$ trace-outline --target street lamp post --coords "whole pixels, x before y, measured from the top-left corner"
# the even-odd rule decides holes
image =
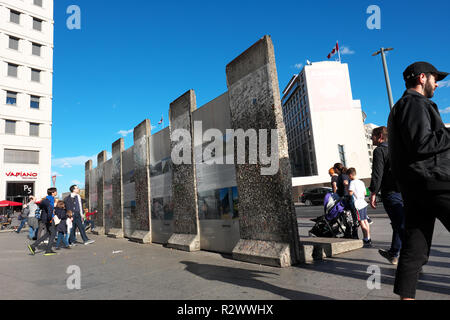
[[[392,109],[394,105],[391,86],[390,81],[387,64],[386,61],[385,52],[395,50],[392,48],[381,48],[380,51],[375,52],[372,56],[376,56],[381,53],[383,65],[385,76],[386,83],[388,94],[390,109]]]

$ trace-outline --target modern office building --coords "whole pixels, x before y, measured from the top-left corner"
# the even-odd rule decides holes
[[[6,200],[24,201],[28,195],[45,196],[47,188],[51,185],[51,149],[52,103],[53,54],[53,0],[0,0],[0,180],[0,200]]]
[[[347,167],[356,167],[359,179],[370,179],[371,169],[363,114],[360,100],[353,100],[348,65],[343,63],[326,61],[309,64],[297,75],[292,78],[283,92],[282,102],[284,119],[288,140],[289,153],[293,176],[293,193],[296,200],[304,189],[319,186],[330,186],[329,170],[335,163],[340,162]]]

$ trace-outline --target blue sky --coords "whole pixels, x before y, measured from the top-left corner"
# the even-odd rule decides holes
[[[448,14],[450,10],[450,2],[446,0],[430,2],[397,0],[393,1],[264,1],[159,1],[135,0],[121,1],[99,0],[56,0],[54,13],[55,25],[52,171],[57,177],[56,185],[60,192],[66,192],[71,184],[78,183],[84,187],[84,163],[104,149],[110,152],[112,143],[124,135],[126,149],[133,144],[132,129],[146,118],[150,119],[155,132],[161,129],[157,124],[162,116],[167,127],[169,104],[189,89],[195,89],[198,107],[227,91],[225,66],[265,34],[271,35],[274,44],[281,90],[306,61],[324,61],[338,39],[343,52],[342,60],[349,65],[354,100],[359,98],[371,124],[386,125],[389,108],[380,56],[370,56],[381,47],[395,47],[387,56],[394,100],[398,100],[404,92],[403,70],[414,61],[429,61],[441,70],[450,72],[449,54],[450,50]],[[442,111],[443,120],[450,124],[450,82],[443,82],[434,99]],[[81,30],[69,30],[66,26],[67,8],[74,4],[81,8]],[[370,5],[378,5],[381,10],[381,30],[368,30],[366,23],[370,15],[365,12]]]

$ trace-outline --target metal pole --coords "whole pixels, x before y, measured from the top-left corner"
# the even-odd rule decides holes
[[[384,70],[388,95],[390,107],[391,110],[393,108],[394,104],[391,87],[389,74],[386,60],[385,53],[385,49],[383,48],[381,48],[382,61],[383,63]]]

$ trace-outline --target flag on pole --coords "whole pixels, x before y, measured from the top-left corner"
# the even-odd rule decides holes
[[[55,175],[51,177],[53,178],[52,179],[53,187],[55,187],[56,181],[57,176]]]
[[[338,42],[337,42],[335,47],[333,48],[332,52],[328,55],[328,59],[329,59],[335,55],[337,53],[339,53],[339,47]]]

